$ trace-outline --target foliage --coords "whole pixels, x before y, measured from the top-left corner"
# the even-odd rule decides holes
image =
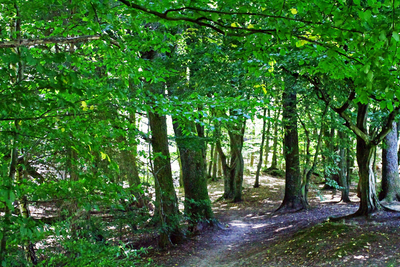
[[[151,141],[151,134],[138,129],[134,116],[138,115],[143,119],[148,111],[175,117],[204,126],[210,136],[219,125],[236,134],[239,125],[259,114],[262,107],[278,105],[284,75],[296,77],[295,90],[302,96],[298,114],[305,126],[299,135],[306,139],[306,129],[312,129],[319,124],[317,111],[326,103],[341,117],[330,116],[331,126],[343,130],[343,123],[358,137],[376,146],[388,131],[387,126],[400,110],[398,73],[399,45],[399,1],[331,1],[327,0],[289,1],[273,1],[267,5],[245,1],[161,1],[97,1],[91,2],[69,1],[18,1],[0,3],[0,159],[0,203],[6,214],[2,219],[2,239],[7,241],[4,261],[11,257],[23,258],[18,247],[27,242],[37,243],[52,233],[63,242],[63,248],[77,257],[68,257],[76,265],[88,265],[94,250],[105,256],[92,265],[105,265],[122,255],[118,246],[98,244],[93,236],[106,234],[109,227],[141,229],[150,216],[140,208],[128,208],[144,194],[137,182],[135,186],[129,177],[127,154],[135,163],[140,163],[138,155],[145,155],[150,161],[159,155],[146,155],[147,151],[136,151],[140,140]],[[15,214],[18,209],[13,203],[54,203],[61,222],[56,230],[52,230],[43,222]],[[74,240],[66,238],[82,218],[80,213],[90,214],[94,210],[101,210],[114,215],[111,223],[91,217],[90,224],[82,233],[84,237]],[[370,130],[366,132],[356,124],[358,106],[370,104]],[[188,143],[196,148],[195,130],[183,128]],[[43,262],[57,265],[67,258],[52,255]],[[169,89],[169,95],[150,93],[149,89],[157,87]],[[334,173],[335,153],[328,154],[330,171]],[[273,174],[284,176],[282,171],[274,170]],[[207,138],[208,142],[216,142],[215,138]],[[178,98],[171,91],[181,92]],[[316,136],[313,132],[310,139],[315,140]],[[129,181],[130,189],[124,188]]]

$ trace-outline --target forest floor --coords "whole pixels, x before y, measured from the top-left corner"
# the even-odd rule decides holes
[[[281,203],[284,193],[284,179],[267,176],[262,176],[260,181],[262,186],[256,189],[252,188],[255,179],[247,176],[244,183],[244,201],[239,203],[217,200],[222,195],[223,187],[222,181],[214,182],[209,185],[209,190],[216,218],[226,228],[222,229],[209,229],[181,244],[166,251],[150,250],[143,260],[147,262],[151,258],[155,266],[312,266],[400,266],[400,238],[399,234],[400,218],[400,213],[384,212],[379,212],[368,218],[358,218],[337,222],[326,221],[329,216],[341,216],[353,213],[358,209],[358,199],[353,191],[351,195],[352,203],[348,204],[340,202],[340,192],[315,190],[310,195],[311,209],[292,213],[274,213]]]

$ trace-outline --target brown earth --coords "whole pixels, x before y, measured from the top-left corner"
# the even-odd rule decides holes
[[[256,189],[252,188],[254,180],[250,177],[246,177],[244,187],[244,201],[240,203],[231,203],[227,201],[214,201],[222,195],[222,181],[210,184],[209,189],[214,208],[215,216],[225,228],[221,229],[209,229],[181,244],[166,251],[151,250],[144,260],[152,259],[154,266],[301,266],[400,266],[400,253],[397,249],[400,245],[400,238],[398,233],[400,224],[400,213],[386,212],[379,212],[368,218],[359,218],[338,222],[332,222],[326,221],[329,216],[340,216],[350,214],[356,211],[358,207],[358,199],[353,191],[351,196],[352,204],[340,203],[340,192],[313,190],[310,194],[311,209],[293,213],[277,214],[273,212],[279,205],[284,193],[284,179],[264,176],[260,178],[262,186]]]

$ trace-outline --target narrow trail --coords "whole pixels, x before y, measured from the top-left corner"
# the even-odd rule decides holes
[[[178,263],[178,266],[245,266],[255,266],[253,261],[268,261],[268,256],[263,259],[257,259],[257,255],[266,253],[270,247],[279,241],[301,230],[312,226],[325,220],[335,209],[334,205],[323,205],[308,211],[302,211],[297,213],[277,215],[273,215],[269,214],[261,216],[251,216],[243,218],[243,220],[237,219],[230,221],[228,230],[218,230],[211,234],[207,234],[201,237],[198,241],[202,243],[199,250],[195,250],[193,254]],[[356,205],[352,205],[337,215],[345,215],[347,212],[356,210]]]
[[[273,211],[278,207],[283,196],[283,179],[264,176],[262,181],[265,186],[257,189],[252,188],[250,179],[245,190],[245,201],[240,203],[214,202],[214,210],[216,217],[227,228],[207,231],[195,237],[183,246],[179,246],[158,259],[156,263],[162,266],[183,266],[187,267],[216,266],[264,266],[269,260],[268,251],[276,244],[285,240],[301,230],[312,226],[324,221],[331,215],[346,215],[356,211],[358,204],[336,204],[340,199],[339,194],[333,194],[327,191],[325,196],[326,202],[321,202],[319,198],[314,197],[314,208],[294,213],[274,214]],[[216,199],[221,190],[214,184],[214,188],[210,188],[211,198]],[[287,262],[280,264],[278,259],[275,265],[266,266],[286,266]]]

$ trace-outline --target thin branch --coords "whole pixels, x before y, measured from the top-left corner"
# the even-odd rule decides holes
[[[181,7],[183,8],[169,9],[162,13],[166,18],[170,12],[176,12],[188,10],[192,11],[210,13],[216,14],[233,16],[237,15],[244,16],[255,16],[269,18],[277,19],[281,19],[309,24],[325,25],[325,23],[321,22],[316,22],[299,19],[277,15],[270,15],[261,13],[251,12],[230,12],[214,10],[197,8],[195,7]],[[331,27],[342,31],[346,31],[358,33],[362,34],[363,33],[354,29],[350,29],[340,28],[335,26],[331,26]],[[148,11],[142,10],[148,13],[152,13]],[[119,0],[122,2],[125,0]],[[167,19],[171,18],[172,17],[168,17]],[[244,28],[239,28],[242,29],[246,29]]]
[[[400,111],[400,106],[398,106],[389,114],[385,125],[383,126],[381,131],[372,141],[373,144],[378,145],[392,129],[392,124],[395,119],[396,115],[398,115]]]
[[[95,40],[99,40],[101,36],[97,35],[85,35],[87,36],[67,37],[52,37],[41,39],[23,39],[19,40],[11,41],[0,42],[0,48],[12,48],[24,46],[30,46],[48,44],[62,44],[84,42]]]
[[[341,113],[347,110],[347,109],[351,103],[355,98],[356,95],[354,90],[353,89],[350,93],[350,94],[346,102],[339,108],[335,108],[335,112],[340,113]]]

